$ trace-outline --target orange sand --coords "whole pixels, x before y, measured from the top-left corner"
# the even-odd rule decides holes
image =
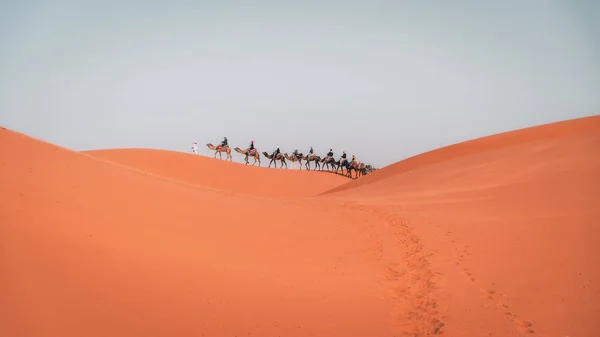
[[[290,173],[292,165],[298,168],[298,163],[293,164],[288,163],[289,170],[268,168],[269,159],[261,158],[262,166],[231,162],[214,158],[202,156],[178,152],[146,149],[116,149],[114,150],[98,150],[85,152],[95,157],[104,159],[150,173],[168,177],[193,184],[229,191],[257,196],[289,196],[293,197],[304,196],[313,196],[327,189],[341,185],[349,181],[345,176],[324,172],[309,172],[304,169]],[[240,154],[233,151],[232,155],[242,158]],[[250,159],[251,164],[254,159]]]
[[[445,335],[450,336],[596,336],[600,327],[600,229],[600,117],[590,117],[510,132],[462,143],[413,157],[353,181],[332,174],[259,168],[180,153],[138,149],[74,152],[1,128],[0,132],[0,336],[401,336]]]

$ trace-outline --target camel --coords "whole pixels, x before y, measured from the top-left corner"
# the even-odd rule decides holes
[[[373,166],[369,164],[365,166],[365,169],[367,173],[371,173],[377,170],[377,168],[373,167]]]
[[[312,170],[316,170],[316,169],[321,167],[321,163],[320,165],[321,160],[320,156],[319,156],[315,154],[311,154],[304,157],[302,159],[306,161],[305,164],[306,169],[309,170],[310,170],[310,162],[313,161],[315,162],[315,168]]]
[[[284,157],[293,164],[293,163],[298,162],[299,162],[300,166],[300,171],[302,167],[302,159],[304,158],[302,153],[299,153],[298,156],[293,155],[289,157],[287,153],[284,153]]]
[[[346,176],[350,178],[354,178],[352,176],[352,171],[357,171],[356,167],[354,164],[354,162],[349,161],[347,164],[346,168],[347,170]],[[356,178],[358,178],[358,171],[356,174]]]
[[[365,171],[365,165],[363,162],[359,162],[357,161],[355,165],[357,174],[357,178],[366,174]]]
[[[359,167],[359,171],[357,172],[360,172],[361,176],[367,175],[368,173],[367,165],[363,162],[360,162]]]
[[[249,161],[248,158],[250,157],[254,158],[254,161],[252,165],[253,166],[258,162],[259,166],[261,165],[260,156],[258,151],[256,148],[252,150],[248,150],[248,149],[243,150],[238,147],[237,146],[234,150],[239,153],[245,156],[245,163],[249,165]]]
[[[334,158],[332,157],[328,158],[326,157],[320,160],[322,161],[319,161],[323,164],[321,167],[321,171],[325,165],[327,168],[327,170],[331,170],[329,169],[330,165],[332,169],[335,168],[335,162],[336,162]]]
[[[232,161],[231,148],[230,150],[229,146],[224,146],[216,147],[211,143],[207,143],[209,144],[206,144],[208,148],[215,151],[215,153],[214,157],[215,159],[218,152],[221,160],[222,159],[222,155],[221,152],[225,152],[226,154],[226,158],[225,160],[229,159],[229,161]]]
[[[345,167],[347,171],[348,170],[347,165],[348,167],[348,160],[346,159],[342,160],[341,158],[333,163],[333,166],[335,167],[335,171],[336,175],[340,169],[341,171],[342,176],[344,173],[344,169]]]
[[[338,168],[341,169],[343,175],[348,176],[346,177],[352,178],[352,171],[356,171],[356,167],[353,165],[352,161],[346,159],[346,160],[342,162],[341,160],[336,161],[334,165],[337,165],[336,172],[337,173]],[[344,175],[344,168],[346,169],[346,173]]]
[[[348,167],[347,168],[347,176],[351,178],[352,178],[352,176],[351,172],[354,171],[356,172],[356,177],[354,178],[357,178],[363,175],[366,175],[366,167],[364,163],[354,160],[350,162]]]
[[[286,163],[284,155],[280,153],[275,156],[271,155],[264,151],[263,150],[263,155],[270,160],[269,166],[277,160],[281,160],[281,164],[280,169],[284,165],[285,165],[287,169],[287,163]],[[276,162],[275,164],[275,169],[276,167]]]

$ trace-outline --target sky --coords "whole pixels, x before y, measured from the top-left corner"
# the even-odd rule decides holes
[[[276,146],[289,153],[295,148],[305,153],[311,145],[323,156],[331,147],[337,157],[344,150],[379,168],[417,154],[454,143],[509,130],[600,113],[600,1],[521,0],[517,1],[326,1],[113,1],[0,1],[0,125],[73,150],[113,148],[153,148],[189,152],[193,140],[199,141],[201,154],[206,154],[204,143],[219,143],[226,135],[231,146],[247,147],[251,139],[260,151],[273,151]],[[234,154],[234,160],[241,161],[241,155]]]

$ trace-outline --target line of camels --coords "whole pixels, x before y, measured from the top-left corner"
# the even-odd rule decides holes
[[[296,156],[290,156],[286,153],[280,153],[275,156],[264,151],[261,153],[270,160],[268,168],[275,162],[274,168],[278,167],[276,161],[280,161],[280,169],[284,166],[288,168],[286,160],[293,164],[297,162],[302,170],[302,163],[304,160],[304,166],[309,171],[311,167],[310,163],[314,161],[315,165],[313,171],[318,168],[321,172],[324,168],[336,172],[341,171],[341,174],[351,178],[357,178],[377,170],[378,169],[362,162],[347,160],[336,160],[333,158],[322,157],[315,154],[305,156],[301,153]],[[260,153],[256,148],[252,150],[235,147],[234,150],[244,156],[245,163],[249,165],[249,158],[253,158],[252,167],[256,164],[261,165]],[[225,160],[232,161],[231,149],[228,145],[222,146],[221,145],[215,146],[211,143],[205,145],[211,150],[215,151],[214,158],[219,154],[220,159],[222,159],[222,152],[226,154]],[[354,177],[351,172],[355,172]],[[346,173],[343,172],[345,168]]]

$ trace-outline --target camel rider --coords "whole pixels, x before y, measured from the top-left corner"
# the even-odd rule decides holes
[[[293,152],[293,154],[296,158],[300,158],[299,155],[297,148],[295,148]]]
[[[326,160],[331,158],[332,160],[334,155],[334,154],[331,148],[327,154],[327,157],[325,158]]]
[[[314,153],[313,147],[311,146],[307,156],[307,158],[310,158]]]
[[[341,163],[345,162],[347,158],[346,156],[346,152],[344,150],[343,153],[340,159],[340,163]]]
[[[351,162],[352,164],[356,164],[357,163],[355,155],[352,155],[352,158]]]
[[[251,140],[250,145],[248,150],[250,151],[254,150],[254,142],[255,141]]]
[[[218,147],[219,148],[228,146],[228,144],[227,137],[224,137],[223,141],[221,143]]]
[[[280,155],[280,149],[278,145],[276,149],[273,153],[273,157],[275,158],[279,153]]]

